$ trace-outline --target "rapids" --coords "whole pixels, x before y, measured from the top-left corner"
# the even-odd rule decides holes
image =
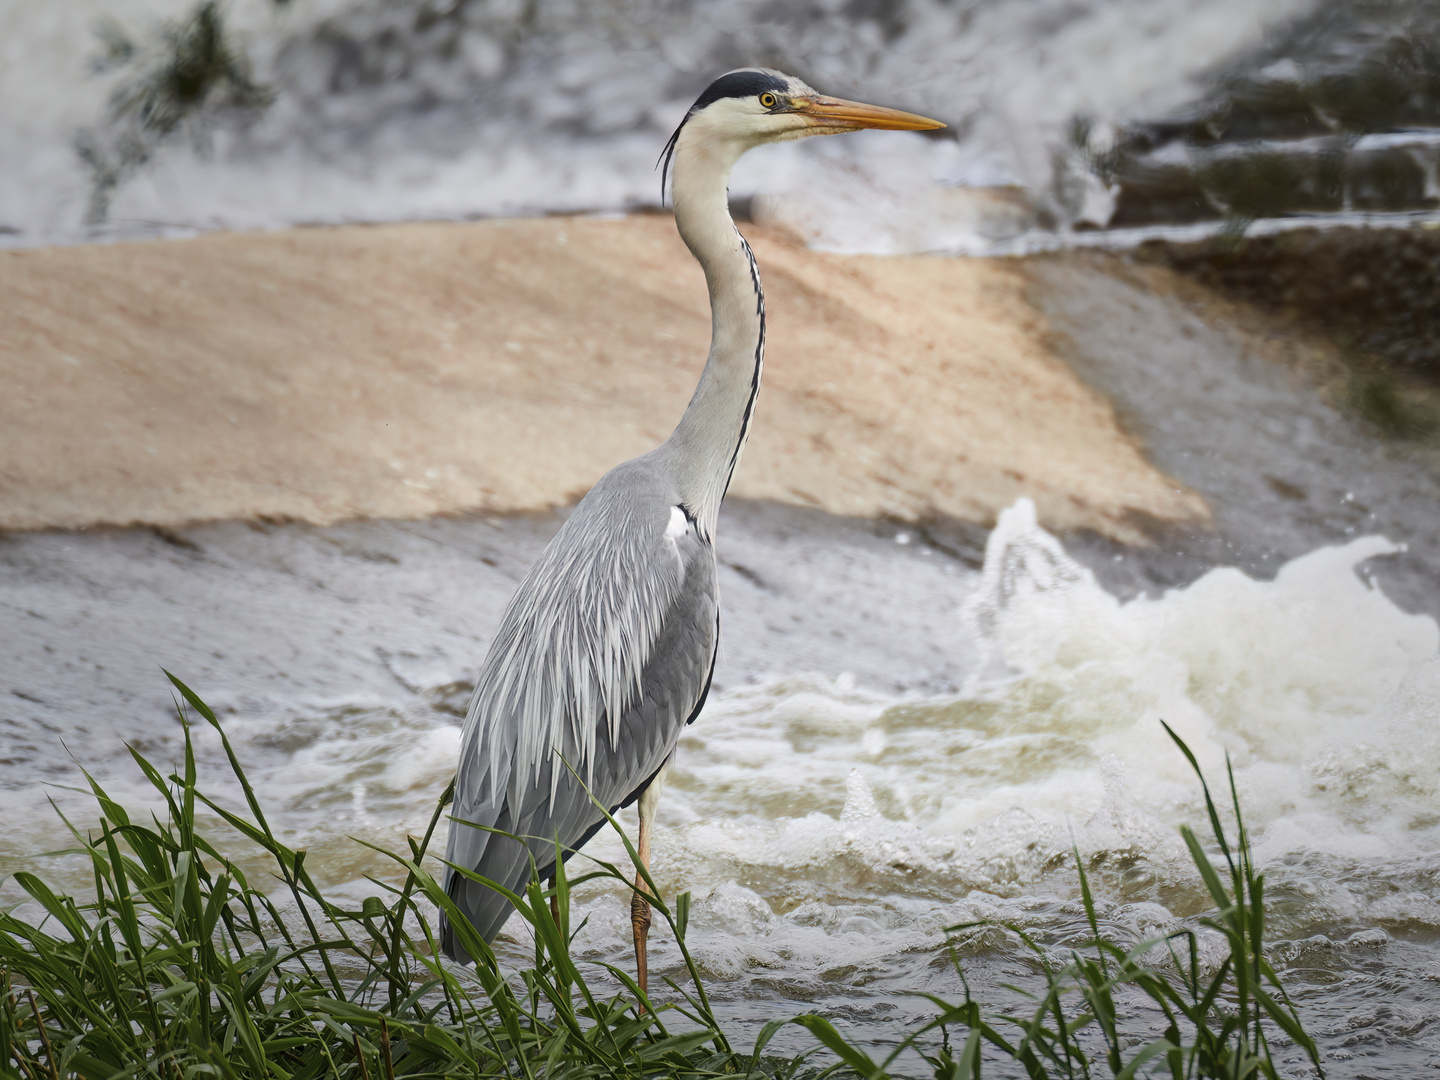
[[[1134,941],[1199,915],[1207,905],[1175,829],[1204,820],[1197,784],[1158,724],[1164,718],[1188,740],[1215,783],[1228,753],[1272,897],[1275,952],[1337,1076],[1381,1075],[1433,1060],[1440,965],[1440,632],[1431,616],[1402,612],[1366,576],[1367,560],[1397,554],[1388,540],[1369,535],[1291,560],[1268,582],[1222,567],[1163,595],[1117,600],[1044,529],[1024,499],[1000,517],[978,574],[907,531],[774,509],[730,507],[721,531],[727,613],[725,663],[707,711],[685,735],[660,814],[653,868],[663,889],[695,895],[690,941],[722,1014],[743,1031],[779,1014],[818,1008],[878,1043],[925,1011],[909,992],[961,993],[945,947],[948,927],[984,918],[1017,922],[1053,944],[1080,933],[1073,848],[1095,878],[1107,933]],[[127,800],[146,801],[116,741],[122,735],[162,762],[176,753],[177,725],[164,722],[162,662],[216,702],[274,822],[332,889],[361,893],[393,871],[350,837],[396,846],[422,826],[453,767],[466,687],[503,596],[555,523],[528,520],[297,527],[202,526],[167,539],[144,533],[42,534],[7,538],[1,592],[7,624],[27,637],[4,680],[15,689],[3,750],[4,866],[34,866],[24,855],[64,843],[36,779],[83,825],[68,752]],[[589,883],[576,893],[584,959],[628,963],[628,903],[615,887]],[[966,933],[959,946],[973,990],[988,1001],[1035,974],[1023,950],[1001,932]],[[212,733],[198,733],[202,761],[220,796],[233,799]],[[674,943],[657,933],[651,970],[682,976]],[[623,859],[619,840],[602,833],[580,858]],[[85,868],[50,859],[45,870],[83,889]],[[520,964],[528,949],[512,920],[501,953]]]

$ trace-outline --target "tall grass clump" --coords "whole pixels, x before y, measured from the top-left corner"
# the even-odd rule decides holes
[[[215,729],[246,801],[248,817],[222,807],[200,790],[188,723],[181,768],[167,776],[132,747],[130,755],[163,801],[163,812],[137,821],[86,773],[101,816],[90,830],[65,822],[93,872],[93,896],[82,901],[59,893],[34,873],[17,872],[13,879],[46,914],[37,922],[0,912],[0,1076],[30,1079],[154,1077],[160,1080],[446,1077],[568,1078],[893,1076],[898,1060],[922,1061],[937,1080],[973,1080],[986,1071],[1050,1078],[1157,1076],[1238,1080],[1278,1078],[1268,1040],[1277,1029],[1305,1051],[1318,1070],[1318,1056],[1263,953],[1263,886],[1235,800],[1238,840],[1231,843],[1206,786],[1209,820],[1225,866],[1217,871],[1193,831],[1182,831],[1216,909],[1199,923],[1223,933],[1230,952],[1216,967],[1201,964],[1194,928],[1125,951],[1102,939],[1088,880],[1081,867],[1080,885],[1093,941],[1059,959],[1017,928],[1009,928],[1037,957],[1046,983],[1029,1013],[993,1013],[968,995],[957,1005],[933,996],[934,1016],[878,1063],[819,1014],[777,1019],[766,1025],[747,1054],[735,1051],[721,1029],[685,943],[691,898],[652,901],[678,942],[691,985],[669,982],[670,1002],[647,999],[624,970],[596,964],[589,980],[570,954],[571,888],[597,876],[627,882],[620,867],[597,861],[593,872],[570,878],[561,859],[548,886],[533,873],[524,892],[509,896],[534,936],[533,962],[510,972],[469,928],[424,862],[450,795],[441,796],[424,835],[392,858],[404,880],[355,905],[328,900],[307,870],[305,855],[278,840],[224,731],[205,702],[172,676],[182,700]],[[253,882],[200,829],[202,807],[250,840],[269,858],[270,878]],[[1167,1019],[1163,1036],[1143,1043],[1129,1037],[1115,994],[1127,985],[1143,991]],[[475,965],[463,969],[440,959],[432,916],[436,908],[447,911]],[[763,1057],[765,1047],[786,1023],[807,1028],[818,1045],[798,1058]],[[809,1059],[823,1047],[839,1060],[823,1068]],[[602,969],[616,982],[599,991]]]
[[[94,895],[85,902],[59,895],[34,873],[16,873],[15,880],[47,914],[38,926],[5,912],[0,922],[0,1070],[34,1080],[59,1077],[262,1078],[354,1077],[358,1080],[419,1076],[514,1077],[705,1077],[748,1071],[750,1061],[732,1052],[699,985],[677,1005],[651,1005],[625,973],[610,969],[628,988],[627,995],[598,996],[571,959],[565,934],[570,887],[561,862],[551,890],[532,877],[527,893],[511,897],[536,936],[534,964],[508,979],[488,945],[472,933],[461,941],[478,963],[466,970],[440,960],[429,905],[447,908],[462,934],[468,927],[422,862],[450,795],[442,796],[423,837],[392,857],[405,872],[403,884],[353,907],[329,901],[306,869],[305,854],[277,840],[225,732],[203,700],[171,677],[184,700],[217,731],[249,809],[249,820],[218,805],[197,788],[195,753],[187,724],[182,772],[167,777],[133,747],[130,755],[164,801],[164,815],[137,822],[87,773],[101,816],[94,831],[71,826],[75,848],[93,867]],[[197,828],[197,811],[202,804],[269,854],[277,881],[253,882]],[[683,943],[688,896],[674,905],[654,904]],[[598,875],[625,878],[618,868],[603,865]],[[684,1031],[672,1031],[665,1018],[682,1020]],[[551,915],[553,895],[561,926]]]

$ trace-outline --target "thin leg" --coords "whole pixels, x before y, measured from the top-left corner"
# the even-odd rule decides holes
[[[642,876],[637,872],[632,900],[631,913],[636,961],[637,981],[642,992],[647,992],[648,977],[647,954],[648,935],[652,920],[651,907],[648,897],[648,888]],[[641,865],[648,870],[650,847],[651,819],[644,811],[644,800],[642,796],[638,852]]]
[[[652,919],[648,888],[641,873],[637,872],[631,912],[635,946],[637,982],[642,992],[648,992],[648,974],[647,953],[648,935]],[[648,871],[649,866],[652,826],[670,763],[668,759],[638,800],[639,828],[637,851],[640,864]]]
[[[563,935],[564,929],[558,904],[558,896],[554,891],[557,884],[557,874],[552,874],[550,878],[550,885],[552,893],[550,900],[550,908],[553,920],[557,928]]]

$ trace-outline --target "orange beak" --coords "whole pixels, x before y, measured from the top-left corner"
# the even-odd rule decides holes
[[[932,130],[946,127],[945,123],[922,116],[897,110],[850,101],[816,95],[791,99],[791,108],[805,119],[808,126],[841,132],[868,128],[887,130]]]

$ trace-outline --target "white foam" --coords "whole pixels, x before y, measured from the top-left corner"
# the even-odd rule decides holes
[[[1340,547],[1322,548],[1284,566],[1273,582],[1257,582],[1232,569],[1217,569],[1187,588],[1122,604],[1111,597],[1034,524],[1033,509],[1023,503],[1004,514],[988,547],[984,583],[965,611],[991,648],[991,679],[997,657],[1014,672],[1010,680],[984,692],[1023,730],[1061,731],[1084,737],[1089,755],[1111,755],[1123,770],[1128,795],[1150,814],[1189,802],[1182,793],[1191,778],[1158,726],[1163,718],[1183,736],[1217,780],[1226,750],[1234,759],[1254,825],[1336,852],[1357,847],[1377,855],[1389,844],[1413,850],[1412,816],[1430,813],[1436,788],[1411,776],[1435,750],[1422,721],[1437,709],[1440,636],[1433,618],[1406,614],[1355,572],[1365,560],[1399,550],[1381,537],[1365,537]],[[1381,770],[1363,807],[1320,778],[1332,771],[1347,777],[1356,770]],[[1038,700],[1051,703],[1043,713],[1024,715]],[[957,809],[951,827],[964,826],[968,816]],[[1030,809],[1046,801],[1037,790]],[[1064,783],[1052,795],[1064,800]]]
[[[723,973],[751,964],[796,975],[852,965],[889,950],[892,956],[982,909],[1016,919],[1033,897],[1073,887],[1067,874],[1050,881],[1074,844],[1088,861],[1120,851],[1154,880],[1192,879],[1177,824],[1204,825],[1197,781],[1159,724],[1163,718],[1189,742],[1223,800],[1225,753],[1233,759],[1246,816],[1262,860],[1405,860],[1440,849],[1434,823],[1440,815],[1440,633],[1431,617],[1405,614],[1355,572],[1367,559],[1397,552],[1385,539],[1372,536],[1297,558],[1268,583],[1222,568],[1160,597],[1118,602],[1035,523],[1033,507],[1024,501],[1003,514],[989,545],[981,585],[965,605],[965,617],[990,653],[988,665],[958,697],[889,702],[815,680],[793,680],[726,695],[686,734],[662,812],[655,867],[663,884],[722,899],[715,941],[701,934],[696,951]],[[1418,895],[1389,898],[1387,915],[1332,881],[1323,902],[1336,918],[1403,918],[1438,926],[1435,906]],[[1138,936],[1174,917],[1154,904],[1112,907],[1106,917]],[[831,939],[822,962],[806,943],[818,924]],[[960,910],[978,889],[1000,907]],[[602,836],[597,849],[620,856]]]

